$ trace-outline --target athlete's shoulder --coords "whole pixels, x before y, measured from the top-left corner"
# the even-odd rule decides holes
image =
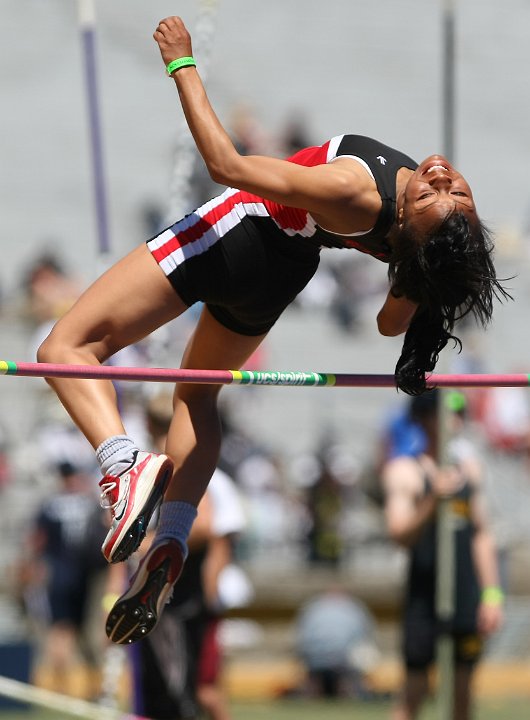
[[[421,479],[422,475],[421,468],[416,458],[408,455],[402,455],[391,459],[386,463],[383,469],[383,479],[387,492],[394,492],[416,494],[421,486]]]

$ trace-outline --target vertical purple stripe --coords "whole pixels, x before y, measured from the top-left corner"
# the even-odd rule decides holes
[[[137,715],[142,716],[145,711],[145,702],[143,689],[141,660],[140,656],[141,650],[139,645],[128,645],[130,665],[131,669],[132,689],[132,698],[133,712]]]
[[[99,255],[110,253],[106,197],[106,188],[103,161],[103,152],[97,81],[95,46],[95,34],[93,28],[83,28],[82,34],[85,74],[89,119],[89,123],[92,157],[93,182],[96,216],[96,221]]]

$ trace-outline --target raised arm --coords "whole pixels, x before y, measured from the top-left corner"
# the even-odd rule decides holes
[[[173,74],[184,113],[197,147],[213,180],[221,184],[232,186],[289,206],[302,208],[316,214],[333,217],[335,213],[348,212],[351,220],[352,211],[359,213],[363,225],[366,221],[363,212],[362,202],[364,178],[356,163],[349,159],[314,167],[304,167],[281,159],[262,156],[244,156],[239,153],[213,110],[196,67],[189,66],[176,70]],[[159,47],[165,66],[176,58],[192,56],[192,44],[190,35],[180,17],[169,17],[160,22],[153,36]]]

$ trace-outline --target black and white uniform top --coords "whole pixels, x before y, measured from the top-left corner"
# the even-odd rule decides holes
[[[333,233],[319,226],[307,210],[286,206],[235,188],[229,188],[147,242],[148,248],[184,302],[189,305],[200,300],[206,303],[214,316],[227,327],[243,334],[256,335],[268,330],[286,307],[307,284],[318,268],[318,253],[322,247],[355,249],[387,263],[391,256],[387,237],[396,218],[396,176],[399,169],[405,167],[414,170],[418,164],[405,154],[368,137],[357,135],[339,135],[319,146],[302,149],[287,160],[308,167],[334,162],[338,158],[351,157],[363,166],[375,181],[382,200],[382,207],[374,227],[367,231],[348,234]]]
[[[417,168],[417,163],[405,154],[368,137],[357,135],[341,135],[333,138],[322,146],[303,149],[288,159],[301,165],[310,166],[333,162],[340,158],[348,157],[355,160],[364,167],[375,182],[382,201],[382,207],[374,227],[367,231],[343,234],[328,231],[318,225],[308,212],[268,203],[272,210],[271,215],[287,234],[297,233],[305,237],[310,237],[321,246],[339,248],[352,248],[371,255],[383,261],[389,261],[390,249],[386,239],[396,218],[396,175],[400,168],[405,167],[413,170]]]

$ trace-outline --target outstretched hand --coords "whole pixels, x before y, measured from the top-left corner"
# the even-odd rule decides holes
[[[176,16],[173,16],[160,21],[153,35],[154,39],[158,44],[163,61],[166,66],[175,59],[182,57],[192,56],[192,48],[191,37],[181,18]]]
[[[497,603],[492,604],[485,602],[481,602],[478,609],[477,626],[480,633],[486,637],[499,630],[503,623],[504,618],[504,614],[502,605]]]

